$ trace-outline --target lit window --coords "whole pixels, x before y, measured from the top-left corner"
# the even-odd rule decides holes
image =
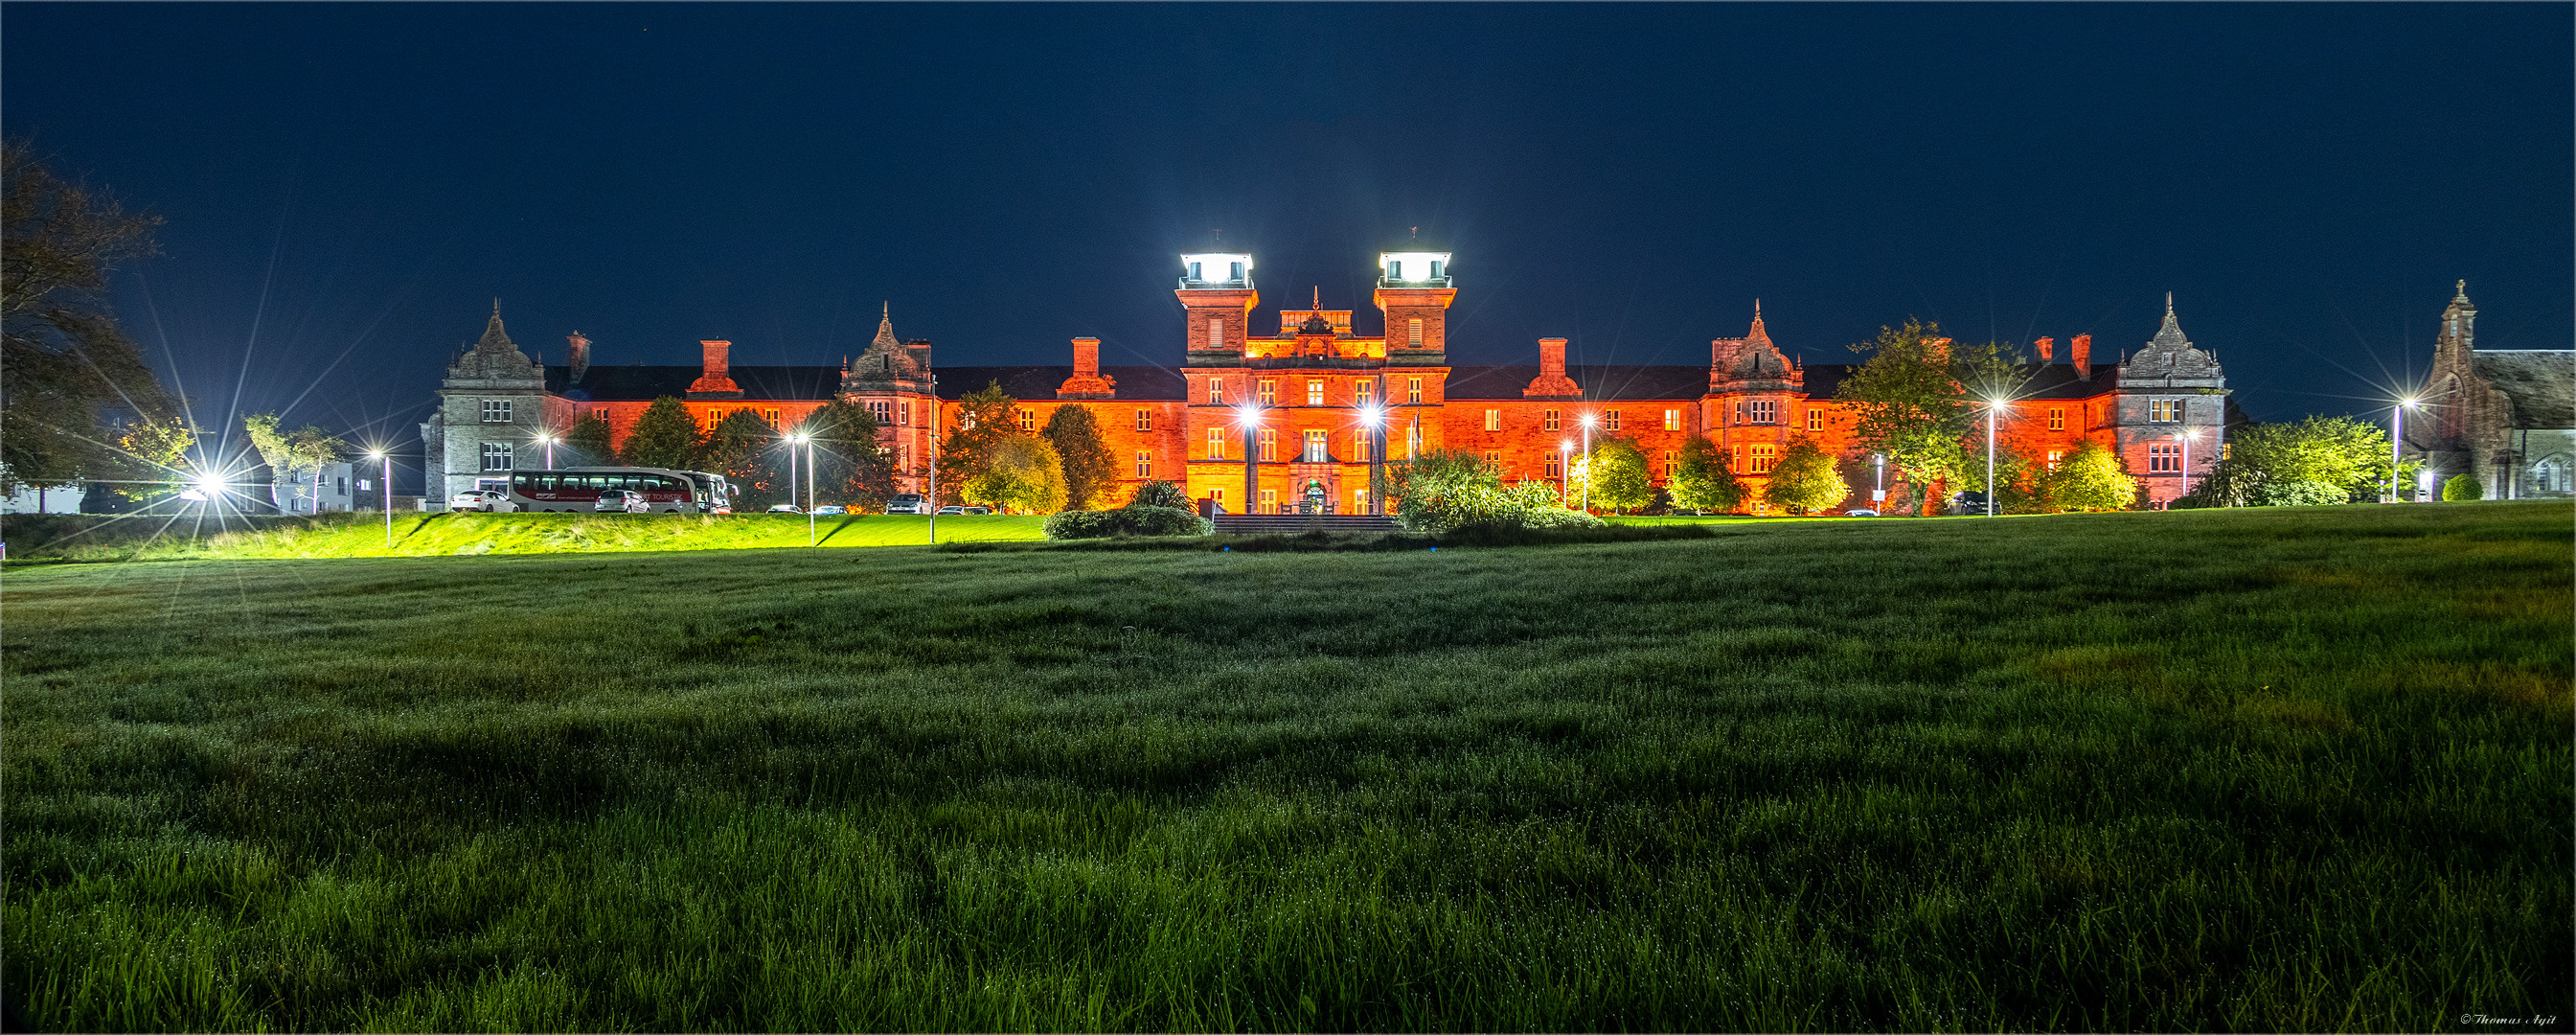
[[[1365,430],[1352,432],[1351,439],[1352,446],[1350,454],[1355,462],[1366,462],[1371,460],[1371,434]]]
[[[1501,469],[1501,452],[1497,450],[1488,450],[1483,453],[1483,463],[1488,471],[1499,473]]]
[[[1033,410],[1026,408],[1019,408],[1016,412],[1017,427],[1023,432],[1031,432],[1035,430],[1036,424],[1036,416]]]
[[[1418,318],[1408,319],[1407,341],[1410,347],[1417,349],[1422,348],[1424,344],[1424,321]]]
[[[1258,391],[1258,400],[1264,407],[1276,404],[1276,381],[1271,379],[1264,379],[1259,382]]]
[[[2149,421],[2160,423],[2181,421],[2181,400],[2157,399],[2149,402]]]
[[[482,400],[481,405],[481,420],[487,423],[509,423],[512,418],[512,404],[510,400]]]
[[[2048,450],[2046,454],[2046,468],[2053,470],[2063,458],[2063,450]]]
[[[891,403],[884,400],[870,400],[865,404],[870,417],[881,424],[888,422],[891,413]]]
[[[1276,453],[1277,433],[1274,429],[1260,429],[1259,436],[1259,460],[1263,462],[1270,462],[1275,460]]]
[[[2066,421],[2066,415],[2064,407],[2050,407],[2047,412],[2047,430],[2057,431],[2065,429]]]
[[[1135,412],[1135,429],[1139,431],[1152,431],[1152,410],[1140,409]]]
[[[1321,406],[1325,404],[1325,382],[1321,380],[1308,380],[1307,385],[1307,406]]]
[[[1136,454],[1136,477],[1140,479],[1150,479],[1153,475],[1152,453],[1148,451],[1141,451]]]
[[[1208,394],[1207,403],[1222,405],[1224,401],[1223,381],[1219,378],[1211,377],[1207,383]]]
[[[1354,489],[1353,494],[1353,514],[1365,514],[1369,512],[1368,489]]]
[[[605,407],[597,407],[592,409],[592,416],[604,422],[608,421],[610,414],[610,410]]]
[[[1301,459],[1305,462],[1321,462],[1329,459],[1328,432],[1321,430],[1307,430],[1302,433],[1302,444]]]
[[[1607,431],[1616,432],[1621,431],[1621,412],[1616,410],[1606,411],[1605,418],[1605,427]]]
[[[481,471],[510,471],[514,469],[513,448],[512,443],[484,443],[481,447]]]
[[[2180,446],[2176,444],[2149,444],[2149,473],[2179,473],[2181,469]]]
[[[1212,318],[1207,321],[1207,332],[1206,341],[1203,347],[1211,349],[1223,348],[1226,344],[1225,321],[1221,318]]]
[[[1755,399],[1748,402],[1748,422],[1754,424],[1779,424],[1779,401],[1775,399]]]
[[[1681,411],[1677,409],[1667,409],[1664,411],[1662,428],[1666,431],[1676,431],[1681,430]]]
[[[1560,430],[1560,415],[1557,409],[1545,409],[1543,413],[1543,431],[1555,431]]]
[[[1822,431],[1824,412],[1821,407],[1810,406],[1805,410],[1806,420],[1806,431]]]
[[[1501,431],[1501,411],[1497,409],[1486,409],[1484,413],[1484,431]]]
[[[1562,458],[1560,454],[1550,453],[1544,460],[1544,478],[1553,479],[1561,477],[1562,473],[1561,462]]]
[[[774,429],[779,426],[780,412],[778,409],[772,408],[764,410],[765,418],[765,422]]]
[[[1225,460],[1226,446],[1228,434],[1225,428],[1213,427],[1208,429],[1207,440],[1207,458],[1213,460]]]
[[[1225,498],[1225,490],[1220,487],[1210,489],[1209,499],[1221,507]]]
[[[1755,444],[1751,447],[1751,463],[1750,474],[1766,474],[1771,471],[1777,457],[1777,446],[1770,444]]]
[[[1365,407],[1371,404],[1374,399],[1374,383],[1364,379],[1354,382],[1355,399],[1358,405]]]
[[[1408,402],[1418,404],[1423,401],[1423,379],[1419,377],[1408,378]]]
[[[1275,513],[1279,511],[1277,501],[1277,491],[1269,489],[1260,490],[1259,503],[1262,513]]]

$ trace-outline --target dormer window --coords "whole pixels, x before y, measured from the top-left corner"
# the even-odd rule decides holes
[[[1243,262],[1230,262],[1229,281],[1241,281],[1245,279]]]
[[[1387,278],[1392,281],[1402,281],[1402,260],[1391,260],[1387,265]]]
[[[1435,281],[1443,278],[1445,262],[1434,260],[1429,263],[1429,279]]]
[[[1204,281],[1201,271],[1201,264],[1197,262],[1192,262],[1188,264],[1188,274],[1190,280],[1197,281]]]

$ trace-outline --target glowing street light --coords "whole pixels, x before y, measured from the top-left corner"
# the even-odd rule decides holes
[[[1385,511],[1382,496],[1383,481],[1384,428],[1385,412],[1373,402],[1362,406],[1359,412],[1360,420],[1370,431],[1370,457],[1371,473],[1369,497],[1372,514],[1382,515]]]
[[[1583,510],[1588,514],[1590,490],[1595,473],[1589,468],[1592,460],[1591,434],[1596,418],[1592,413],[1584,413],[1580,419],[1583,438],[1583,450],[1586,455],[1586,469],[1584,477]]]
[[[2403,435],[2403,415],[2406,410],[2418,406],[2420,400],[2409,397],[2398,400],[2392,408],[2392,437],[2391,458],[2392,462],[2389,492],[2389,503],[2400,502],[2398,471]],[[2419,502],[2424,494],[2419,490]]]
[[[2189,494],[2192,490],[2190,477],[2191,471],[2191,446],[2198,434],[2198,429],[2185,428],[2177,433],[2181,452],[2181,473],[2183,494]]]
[[[794,494],[795,445],[806,446],[806,492],[808,499],[805,509],[809,525],[809,547],[817,544],[814,508],[815,475],[813,457],[813,435],[801,430],[790,434],[787,438],[790,443],[791,502]]]
[[[535,436],[537,442],[545,448],[546,467],[549,471],[555,469],[555,461],[554,446],[560,439],[551,432],[540,432]]]
[[[386,546],[389,551],[393,546],[393,527],[390,485],[390,453],[382,449],[375,449],[368,453],[369,458],[380,461],[382,465],[382,488]]]
[[[2007,404],[2001,399],[1988,399],[1989,414],[1986,453],[1987,468],[1985,481],[1986,487],[1987,516],[1993,517],[1996,513],[1995,456],[1997,417],[1999,409]]]
[[[1237,419],[1243,430],[1245,462],[1245,497],[1243,503],[1243,514],[1257,513],[1258,487],[1257,448],[1256,439],[1261,410],[1257,402],[1247,401],[1236,408]]]

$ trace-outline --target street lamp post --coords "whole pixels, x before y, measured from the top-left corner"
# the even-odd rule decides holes
[[[1560,441],[1560,485],[1561,505],[1570,510],[1573,503],[1571,464],[1572,445],[1570,441]]]
[[[792,504],[796,494],[797,476],[796,446],[806,446],[806,494],[808,498],[805,510],[809,520],[809,546],[815,545],[815,530],[813,510],[813,469],[811,443],[813,438],[809,433],[801,430],[786,436],[790,454],[789,472],[791,476],[790,503]]]
[[[1584,476],[1584,488],[1582,496],[1583,511],[1588,513],[1590,504],[1589,500],[1594,474],[1590,466],[1593,459],[1591,447],[1591,432],[1595,419],[1591,413],[1585,413],[1581,419],[1583,442],[1583,450],[1586,454],[1586,470]]]
[[[1257,513],[1258,486],[1257,451],[1256,441],[1260,411],[1257,403],[1248,401],[1238,408],[1238,418],[1243,427],[1245,463],[1245,496],[1241,513],[1249,514]]]
[[[2403,435],[2403,415],[2406,409],[2417,405],[2417,399],[2407,398],[2396,402],[2392,409],[2392,427],[2391,468],[2389,495],[2389,503],[2400,503],[2399,484],[2399,466]]]
[[[1383,498],[1384,411],[1373,403],[1362,408],[1361,415],[1363,421],[1369,429],[1370,443],[1370,514],[1381,516],[1384,512]]]
[[[1996,514],[1995,458],[1997,418],[1999,407],[2004,404],[1999,400],[1989,400],[1989,413],[1986,455],[1987,516],[1992,517]]]
[[[382,491],[386,545],[389,550],[393,547],[393,531],[390,484],[390,454],[382,450],[371,451],[370,458],[382,461]]]
[[[1883,453],[1873,454],[1874,472],[1873,509],[1883,510],[1886,497],[1884,486],[1884,471],[1885,457]]]
[[[925,487],[924,497],[929,514],[928,524],[931,544],[936,544],[936,520],[938,508],[936,497],[936,476],[939,441],[938,431],[939,399],[936,389],[936,373],[930,375],[930,396],[928,400],[931,432],[928,441],[928,481]]]
[[[555,470],[555,462],[554,445],[558,440],[552,433],[540,433],[537,437],[537,441],[545,448],[546,469]]]

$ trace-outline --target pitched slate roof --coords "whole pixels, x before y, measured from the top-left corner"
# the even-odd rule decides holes
[[[1058,387],[1073,374],[1072,366],[935,367],[938,378],[937,392],[941,399],[954,400],[996,382],[1014,399],[1032,401],[1055,401]],[[1099,371],[1115,381],[1113,401],[1184,401],[1187,397],[1187,384],[1179,368],[1154,366],[1102,366]]]
[[[2543,430],[2576,429],[2576,350],[2480,350],[2473,353],[2474,370],[2509,398],[2514,410],[2512,427],[2516,429]]]
[[[1706,393],[1710,372],[1703,366],[1624,365],[1569,365],[1567,373],[1583,390],[1586,400],[1696,400]],[[1461,400],[1520,400],[1532,380],[1539,376],[1540,366],[1532,364],[1452,367],[1444,388],[1446,398]]]
[[[691,383],[703,372],[699,366],[590,366],[578,386],[569,383],[569,366],[546,366],[546,390],[574,399],[589,401],[648,401],[661,396],[685,398]],[[779,400],[827,401],[838,396],[841,372],[837,365],[797,366],[733,366],[727,372],[745,394],[742,401]]]

